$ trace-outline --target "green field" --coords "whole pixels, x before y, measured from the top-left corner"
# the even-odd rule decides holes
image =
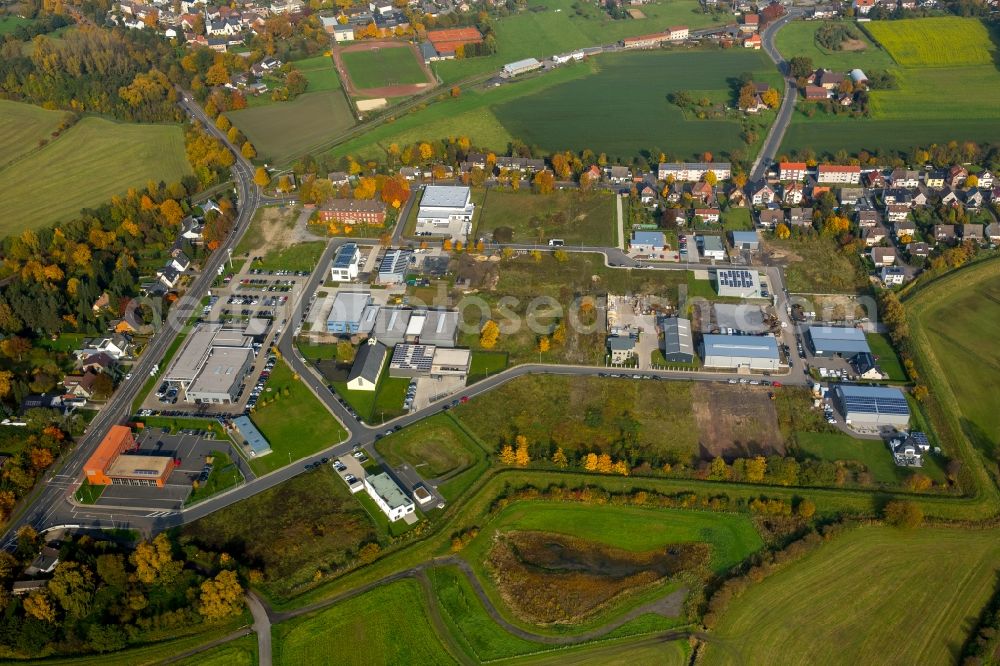
[[[343,427],[301,380],[296,378],[287,364],[282,360],[275,367],[268,381],[266,389],[251,416],[254,423],[270,444],[273,452],[260,458],[253,459],[250,464],[255,473],[263,474],[287,465],[294,461],[331,446],[345,439],[347,434]],[[277,395],[275,401],[265,405],[264,400]],[[283,393],[287,387],[288,395]]]
[[[529,57],[542,58],[584,47],[608,44],[624,37],[660,31],[667,25],[687,25],[693,30],[700,27],[725,24],[730,17],[723,15],[715,16],[703,12],[697,0],[662,0],[644,5],[640,8],[647,18],[638,20],[612,20],[601,8],[572,0],[536,0],[527,8],[509,16],[495,19],[494,24],[497,42],[497,53],[491,56],[437,62],[433,64],[435,71],[447,83],[472,75],[499,69],[506,63]]]
[[[575,190],[559,190],[547,195],[540,195],[527,192],[515,193],[493,189],[488,191],[481,210],[478,224],[474,236],[492,239],[497,228],[507,227],[513,231],[512,241],[505,242],[544,244],[549,238],[561,238],[568,245],[579,245],[604,247],[615,245],[616,213],[614,196],[605,191],[586,193]]]
[[[45,112],[18,110],[6,101],[0,111],[0,145],[22,155],[11,161],[4,152],[5,165],[0,170],[0,210],[5,211],[0,227],[0,235],[7,235],[25,228],[36,228],[76,216],[81,208],[100,204],[132,187],[143,186],[149,181],[173,183],[191,171],[185,157],[183,132],[180,126],[121,123],[98,117],[85,117],[69,130],[40,150],[26,154],[26,150],[36,146],[41,134],[59,122]],[[26,124],[28,134],[24,137],[11,137],[9,131],[21,131]],[[10,113],[15,114],[13,123],[7,121]]]
[[[352,111],[342,90],[331,89],[318,92],[306,92],[290,102],[285,102],[230,112],[229,118],[251,141],[256,148],[260,161],[285,162],[298,158],[316,145],[353,126],[355,122]]]
[[[345,52],[341,56],[350,77],[356,89],[362,89],[421,83],[427,80],[424,71],[409,47],[401,44],[398,48],[380,48],[376,50],[355,51]]]
[[[783,261],[787,262],[785,277],[788,290],[793,293],[858,293],[868,286],[868,278],[861,269],[860,262],[854,253],[847,254],[839,250],[835,241],[831,238],[814,234],[783,240],[768,238],[765,243],[770,252],[780,254]]]
[[[779,52],[787,57],[798,56],[805,56],[812,59],[814,67],[848,71],[856,67],[864,69],[885,69],[893,64],[892,58],[882,49],[875,44],[858,28],[857,32],[865,46],[864,50],[847,50],[833,51],[820,46],[816,40],[816,33],[821,27],[832,22],[804,21],[791,21],[782,27],[775,37],[775,44]]]
[[[256,635],[251,634],[197,654],[182,660],[174,662],[182,666],[253,666],[258,663],[258,645]]]
[[[674,157],[686,159],[710,150],[717,156],[731,154],[734,150],[747,148],[740,139],[741,125],[735,120],[707,120],[687,119],[681,109],[667,100],[667,95],[680,90],[688,91],[696,100],[705,97],[717,103],[731,103],[732,80],[742,72],[751,72],[757,80],[779,85],[780,77],[763,52],[734,49],[727,51],[626,53],[605,55],[596,60],[597,72],[591,76],[553,87],[534,95],[494,107],[495,115],[511,134],[548,151],[593,149],[613,157],[631,157],[645,151],[657,154],[662,150]],[[622,100],[628,100],[628,114],[623,116]]]
[[[273,628],[275,665],[302,666],[328,664],[335,653],[337,664],[366,666],[400,664],[448,664],[456,662],[442,644],[428,618],[427,602],[418,584],[411,579],[382,586],[317,613],[281,623]]]
[[[964,640],[993,592],[1000,563],[1000,540],[995,531],[935,528],[904,532],[889,528],[870,527],[854,529],[749,589],[722,613],[717,628],[711,635],[703,664],[745,663],[798,664],[872,663],[909,665],[956,663]]]
[[[331,58],[327,56],[322,55],[295,61],[291,63],[305,76],[308,82],[307,92],[318,92],[341,89],[341,84]]]
[[[40,141],[50,139],[52,132],[56,130],[63,119],[68,117],[67,112],[47,110],[34,105],[4,100],[0,100],[0,167],[10,164],[23,155],[37,149]]]
[[[711,568],[718,573],[725,572],[763,547],[763,542],[749,518],[743,515],[667,509],[650,509],[616,506],[589,506],[580,504],[548,502],[518,502],[502,512],[490,525],[488,529],[497,531],[526,530],[549,532],[575,537],[637,552],[649,551],[672,544],[698,542],[708,543],[711,548]]]
[[[814,105],[801,104],[783,141],[782,151],[812,150],[819,154],[834,154],[842,148],[854,153],[862,149],[875,153],[878,149],[906,151],[917,145],[924,146],[951,141],[991,141],[996,135],[996,126],[1000,119],[1000,72],[992,60],[996,47],[987,28],[978,19],[944,17],[867,23],[865,27],[890,51],[867,49],[864,57],[894,57],[896,62],[842,60],[843,67],[886,68],[897,78],[897,88],[890,90],[875,90],[870,93],[870,118],[859,119],[817,113],[810,118],[800,112]],[[825,65],[802,39],[803,23],[790,23],[779,32],[778,44],[784,56],[811,55],[817,66]],[[847,54],[837,53],[838,57],[848,58]],[[942,42],[953,46],[943,49]]]
[[[691,386],[681,382],[636,382],[632,380],[548,375],[532,375],[514,379],[498,387],[485,396],[473,398],[468,404],[457,406],[453,412],[486,446],[498,450],[503,442],[512,443],[517,433],[526,436],[530,444],[544,447],[548,458],[548,447],[561,446],[568,454],[619,450],[623,428],[634,429],[644,457],[655,456],[665,461],[688,463],[698,452],[697,430],[691,405]]]
[[[839,461],[856,461],[862,463],[872,475],[873,480],[877,483],[896,484],[910,473],[896,466],[888,449],[881,440],[862,440],[853,438],[844,433],[808,432],[796,433],[796,443],[800,453],[806,457],[834,462]]]
[[[34,22],[32,19],[24,18],[18,16],[8,15],[6,16],[0,17],[0,37],[11,33],[20,26],[26,26]]]
[[[507,354],[498,352],[474,351],[471,356],[469,373],[468,377],[467,384],[471,384],[486,378],[491,375],[502,371],[507,368],[508,359]]]
[[[213,468],[206,482],[193,490],[187,500],[187,504],[192,504],[239,484],[244,480],[238,468],[228,455],[217,451],[213,451]]]
[[[457,427],[448,415],[437,414],[410,426],[376,443],[376,448],[390,466],[397,467],[404,463],[408,464],[425,478],[432,479],[467,468],[483,457],[483,453],[475,443]]]
[[[326,246],[326,241],[314,241],[312,242],[302,242],[283,248],[269,250],[260,261],[254,263],[252,267],[272,271],[281,269],[295,271],[306,271],[310,273],[314,270]],[[298,216],[293,214],[290,219],[294,223]]]
[[[997,278],[998,262],[994,260],[965,270],[951,280],[959,280],[953,289],[944,288],[919,294],[912,303],[912,311],[928,342],[920,350],[934,359],[956,400],[957,416],[966,436],[992,460],[1000,447],[1000,404],[995,391],[983,389],[995,385],[1000,368],[1000,351],[994,343],[991,333],[1000,325],[1000,282]]]
[[[901,362],[887,335],[874,333],[868,333],[866,338],[873,354],[878,358],[879,367],[887,374],[889,379],[893,381],[906,381],[907,377]]]
[[[986,25],[978,19],[964,18],[951,16],[887,21],[873,21],[865,24],[865,28],[889,53],[899,65],[911,67],[950,67],[972,65],[993,65],[996,49]]]

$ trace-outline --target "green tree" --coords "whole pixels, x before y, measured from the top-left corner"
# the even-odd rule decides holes
[[[887,503],[883,510],[883,516],[887,524],[904,529],[914,529],[922,524],[924,516],[921,508],[913,502],[902,500],[894,500]]]
[[[58,565],[48,587],[51,596],[59,605],[69,618],[80,619],[86,616],[89,612],[95,589],[92,570],[78,562],[66,561]]]

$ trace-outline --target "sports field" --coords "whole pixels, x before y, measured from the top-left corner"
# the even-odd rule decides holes
[[[927,339],[927,344],[922,346],[923,353],[936,357],[938,366],[956,399],[961,425],[967,437],[992,460],[1000,448],[1000,402],[995,391],[983,389],[995,385],[1000,372],[1000,350],[993,342],[993,333],[1000,325],[1000,263],[994,260],[965,270],[950,279],[954,289],[943,285],[920,294],[907,304]]]
[[[381,664],[450,664],[456,662],[443,646],[428,618],[426,600],[417,582],[406,580],[383,586],[314,614],[279,624],[272,629],[274,643],[273,656],[275,664],[301,666],[329,664],[332,658],[339,664],[356,664],[366,666]]]
[[[134,186],[143,186],[150,180],[171,183],[192,172],[185,158],[183,132],[180,126],[121,123],[97,117],[86,117],[59,137],[38,151],[24,154],[25,147],[37,144],[39,134],[51,126],[52,117],[22,110],[18,115],[27,119],[30,138],[9,138],[8,132],[0,131],[0,142],[22,152],[20,159],[7,162],[0,170],[0,210],[4,211],[0,226],[0,236],[19,231],[27,227],[36,228],[73,217],[84,207],[98,205]],[[11,103],[5,103],[0,112],[0,125],[7,125],[6,116]]]
[[[7,16],[0,17],[0,37],[1,37],[12,32],[19,27],[29,25],[34,22],[30,19],[9,15]]]
[[[341,85],[331,58],[321,55],[292,62],[295,67],[305,76],[308,82],[307,92],[320,92],[330,90],[339,90]]]
[[[612,43],[626,37],[661,31],[667,25],[688,25],[691,29],[727,23],[726,15],[717,18],[703,11],[697,0],[658,0],[640,7],[647,18],[636,20],[612,20],[605,11],[591,3],[579,2],[575,0],[533,0],[528,8],[494,20],[498,52],[491,56],[437,62],[431,65],[446,83],[472,75],[499,69],[506,63],[529,57],[542,58],[580,48]]]
[[[853,530],[821,546],[818,550],[751,588],[722,613],[717,629],[710,634],[704,664],[810,664],[870,663],[907,665],[956,663],[968,631],[991,596],[1000,566],[1000,535],[996,530],[929,528],[906,532],[890,528],[866,527]]]
[[[490,190],[484,202],[475,235],[489,239],[493,239],[497,229],[511,229],[512,238],[503,242],[528,243],[543,243],[552,238],[562,238],[567,245],[611,246],[615,244],[616,210],[614,197],[606,191],[583,193],[577,190],[560,190],[547,195],[540,195],[527,192],[518,193]]]
[[[341,54],[355,88],[362,89],[421,83],[427,81],[424,71],[416,60],[412,51],[404,45],[394,48],[382,48],[359,51],[348,51]]]
[[[762,52],[734,49],[727,51],[624,53],[606,55],[596,60],[597,71],[593,75],[544,90],[536,94],[494,107],[495,115],[512,135],[549,151],[590,149],[616,157],[630,158],[642,151],[666,152],[672,157],[687,159],[706,151],[722,156],[745,146],[740,138],[741,126],[737,120],[700,120],[686,118],[680,108],[668,101],[668,94],[681,90],[688,91],[694,99],[707,98],[715,103],[731,102],[733,78],[743,72],[752,72],[757,80],[780,86],[780,77]]]
[[[256,148],[260,159],[271,162],[286,162],[298,158],[319,143],[351,127],[355,121],[347,100],[340,89],[315,92],[307,92],[291,101],[230,112],[228,117],[250,140]]]
[[[898,64],[909,67],[948,67],[993,64],[996,47],[985,24],[977,19],[954,17],[934,17],[928,18],[868,22],[865,27],[889,53]]]

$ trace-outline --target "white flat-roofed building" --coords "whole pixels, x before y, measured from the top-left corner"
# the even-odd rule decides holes
[[[252,368],[255,356],[252,348],[244,347],[214,346],[205,362],[201,371],[185,390],[185,397],[188,402],[227,404],[233,402],[244,378]]]
[[[341,335],[352,335],[358,333],[363,314],[366,308],[372,304],[372,298],[370,292],[355,292],[341,291],[335,296],[333,305],[327,320],[327,333]]]
[[[469,370],[471,359],[471,351],[467,349],[443,348],[437,347],[434,352],[431,370],[431,376],[437,377],[450,376],[467,376]]]
[[[359,271],[361,253],[356,243],[350,242],[341,246],[337,251],[331,265],[331,277],[332,281],[347,282],[357,279]]]
[[[666,181],[671,175],[675,181],[685,181],[692,182],[701,180],[708,171],[714,173],[718,181],[726,180],[731,177],[731,163],[659,163],[657,179]]]
[[[414,312],[409,319],[404,336],[409,341],[415,341],[419,336],[424,327],[426,320],[426,312]]]
[[[714,368],[765,370],[770,371],[777,370],[779,366],[779,354],[776,340],[772,335],[754,336],[740,336],[707,334],[703,337],[702,348],[705,367]]]
[[[715,274],[718,295],[722,297],[751,298],[761,298],[761,286],[758,271],[751,269],[716,269]]]
[[[475,204],[471,200],[471,189],[465,186],[450,186],[428,185],[425,189],[419,205],[415,232],[419,235],[449,234],[453,237],[470,233]]]
[[[372,476],[366,477],[364,482],[366,491],[392,523],[415,511],[414,503],[385,472]]]

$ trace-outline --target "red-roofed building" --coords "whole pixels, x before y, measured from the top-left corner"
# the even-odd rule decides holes
[[[151,486],[163,487],[175,466],[175,461],[171,456],[148,455],[138,455],[127,453],[136,447],[131,430],[127,426],[114,425],[85,464],[84,470],[87,481],[92,485],[114,485]]]
[[[671,38],[669,33],[655,33],[640,36],[624,38],[621,43],[623,47],[627,49],[654,48]]]
[[[756,50],[760,50],[762,46],[762,40],[759,34],[754,34],[744,40],[744,47]]]
[[[806,174],[807,166],[806,162],[781,162],[779,165],[779,180],[786,180],[799,181],[804,179]]]

